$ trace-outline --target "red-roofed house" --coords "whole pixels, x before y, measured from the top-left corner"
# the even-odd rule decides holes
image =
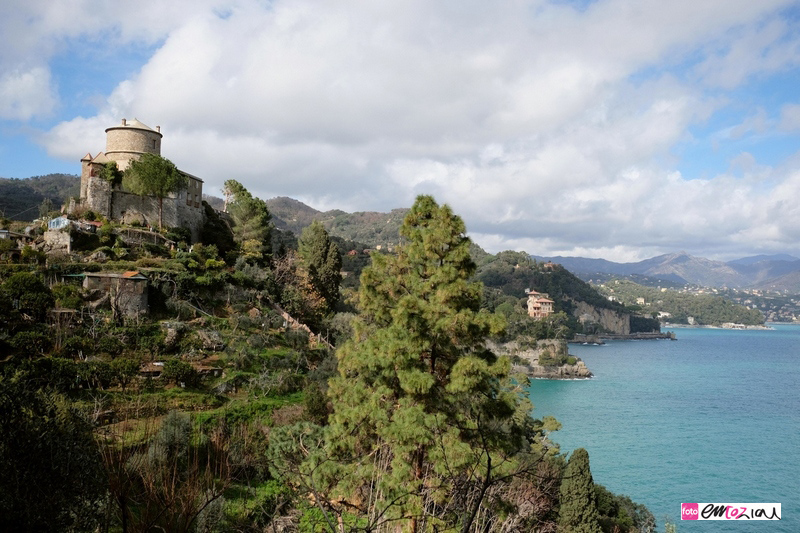
[[[548,316],[554,312],[553,305],[554,305],[554,301],[548,298],[547,294],[543,294],[533,290],[527,290],[528,300],[528,315],[534,318],[543,318]]]

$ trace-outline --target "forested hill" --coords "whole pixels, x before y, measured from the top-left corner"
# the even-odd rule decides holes
[[[546,267],[543,263],[538,262],[523,252],[505,251],[494,255],[488,254],[478,261],[479,265],[477,277],[485,286],[501,290],[504,294],[520,298],[525,297],[526,289],[532,289],[549,295],[555,302],[556,310],[571,311],[570,300],[585,302],[595,307],[620,312],[626,312],[625,306],[619,303],[610,301],[589,284],[583,281],[558,264]]]
[[[394,209],[390,213],[370,212],[347,213],[341,210],[319,211],[297,200],[286,197],[277,197],[266,201],[267,205],[272,215],[275,226],[280,229],[288,229],[297,235],[301,233],[303,229],[314,221],[320,221],[331,235],[347,240],[361,242],[373,247],[393,247],[399,243],[399,237],[398,232],[408,209]]]
[[[49,174],[42,176],[37,176],[25,179],[0,178],[0,214],[10,219],[30,221],[39,216],[38,206],[48,197],[55,208],[58,208],[71,197],[79,195],[80,179],[78,175],[60,174]]]
[[[618,303],[609,301],[590,285],[559,265],[546,270],[541,262],[537,262],[524,252],[505,251],[494,255],[488,253],[474,243],[469,251],[478,266],[477,279],[490,289],[497,289],[507,296],[525,298],[525,290],[529,288],[548,294],[556,303],[556,308],[571,314],[572,308],[570,301],[582,301],[601,309],[608,309],[618,312],[625,312],[625,307]],[[408,209],[395,209],[388,213],[367,212],[349,213],[338,210],[324,212],[314,209],[299,201],[284,196],[266,201],[276,227],[290,230],[297,235],[314,220],[320,220],[331,235],[343,239],[361,242],[373,247],[380,245],[390,248],[399,241],[398,230]]]

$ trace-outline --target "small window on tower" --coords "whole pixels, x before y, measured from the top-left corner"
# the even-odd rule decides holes
[[[155,139],[152,140],[153,148],[154,149],[158,148],[157,147],[157,140]]]

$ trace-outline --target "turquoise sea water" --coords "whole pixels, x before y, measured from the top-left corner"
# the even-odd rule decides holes
[[[570,352],[582,358],[595,375],[592,380],[576,381],[534,380],[530,389],[536,417],[554,415],[564,427],[551,437],[567,452],[581,446],[588,450],[594,479],[616,493],[622,493],[651,508],[662,531],[665,516],[678,525],[678,531],[800,532],[800,325],[777,325],[773,331],[759,330],[676,329],[678,341],[612,341],[603,346],[570,345]],[[782,503],[782,521],[680,521],[680,502]]]

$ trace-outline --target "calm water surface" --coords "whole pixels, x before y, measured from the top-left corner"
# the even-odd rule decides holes
[[[678,524],[678,531],[800,532],[800,326],[777,325],[773,331],[677,329],[678,341],[612,341],[603,346],[570,345],[570,352],[582,358],[595,375],[595,379],[580,381],[537,380],[532,383],[531,396],[537,417],[553,415],[561,422],[564,428],[552,436],[565,452],[582,446],[588,450],[595,481],[650,507],[662,530],[665,517]],[[680,520],[680,502],[781,502],[783,520],[739,522]]]

